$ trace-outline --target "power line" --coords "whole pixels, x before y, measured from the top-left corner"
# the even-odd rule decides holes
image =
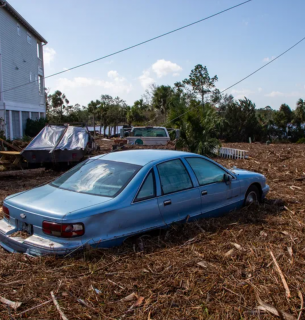
[[[199,20],[170,31],[149,39],[134,45],[128,47],[107,55],[88,62],[70,68],[50,75],[42,78],[46,79],[72,70],[73,70],[84,66],[104,59],[118,54],[129,50],[147,43],[168,35],[194,25],[209,19],[226,12],[252,1],[253,0],[248,0],[228,8],[219,12]],[[13,90],[26,85],[36,82],[37,81],[32,81],[12,88],[1,91],[1,93]]]
[[[220,92],[222,93],[226,91],[236,85],[240,83],[250,77],[276,60],[291,50],[295,47],[300,43],[305,40],[305,37],[303,38],[288,49],[270,61],[261,67],[250,74],[239,81],[228,87],[222,91]]]
[[[220,92],[221,93],[222,93],[233,87],[238,84],[242,82],[253,75],[267,66],[291,50],[303,41],[305,40],[305,37],[303,38],[292,46],[279,55],[261,67],[257,69],[253,72],[248,75],[242,79],[228,87]],[[187,111],[175,118],[170,121],[171,122],[179,118],[189,112],[191,110],[189,110]]]

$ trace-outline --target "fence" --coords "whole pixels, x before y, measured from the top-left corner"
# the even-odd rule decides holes
[[[221,157],[225,158],[238,159],[247,159],[248,157],[248,151],[246,150],[242,150],[238,149],[221,147],[217,151],[216,149],[216,154],[217,154]]]

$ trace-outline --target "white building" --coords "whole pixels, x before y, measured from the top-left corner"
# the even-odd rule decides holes
[[[6,0],[0,0],[0,126],[0,130],[4,130],[6,137],[10,139],[19,138],[23,136],[27,119],[37,119],[45,116],[46,106],[44,87],[43,45],[48,43]]]

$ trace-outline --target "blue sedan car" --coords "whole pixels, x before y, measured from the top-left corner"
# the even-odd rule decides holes
[[[192,153],[164,150],[134,150],[106,154],[91,158],[77,165],[51,183],[7,197],[3,204],[4,219],[0,220],[0,246],[11,252],[22,252],[31,255],[39,255],[50,254],[65,255],[88,245],[96,247],[108,247],[121,244],[126,238],[157,228],[164,228],[175,222],[189,221],[203,217],[214,217],[263,199],[269,190],[265,177],[257,173],[236,169],[230,171],[208,158]],[[20,237],[18,231],[24,231],[25,237]]]

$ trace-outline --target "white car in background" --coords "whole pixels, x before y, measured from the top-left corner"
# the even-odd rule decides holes
[[[170,137],[168,131],[165,127],[150,127],[146,126],[148,127],[133,127],[129,135],[126,139],[127,139],[128,144],[133,145],[135,144],[140,145],[166,145],[170,141]]]

